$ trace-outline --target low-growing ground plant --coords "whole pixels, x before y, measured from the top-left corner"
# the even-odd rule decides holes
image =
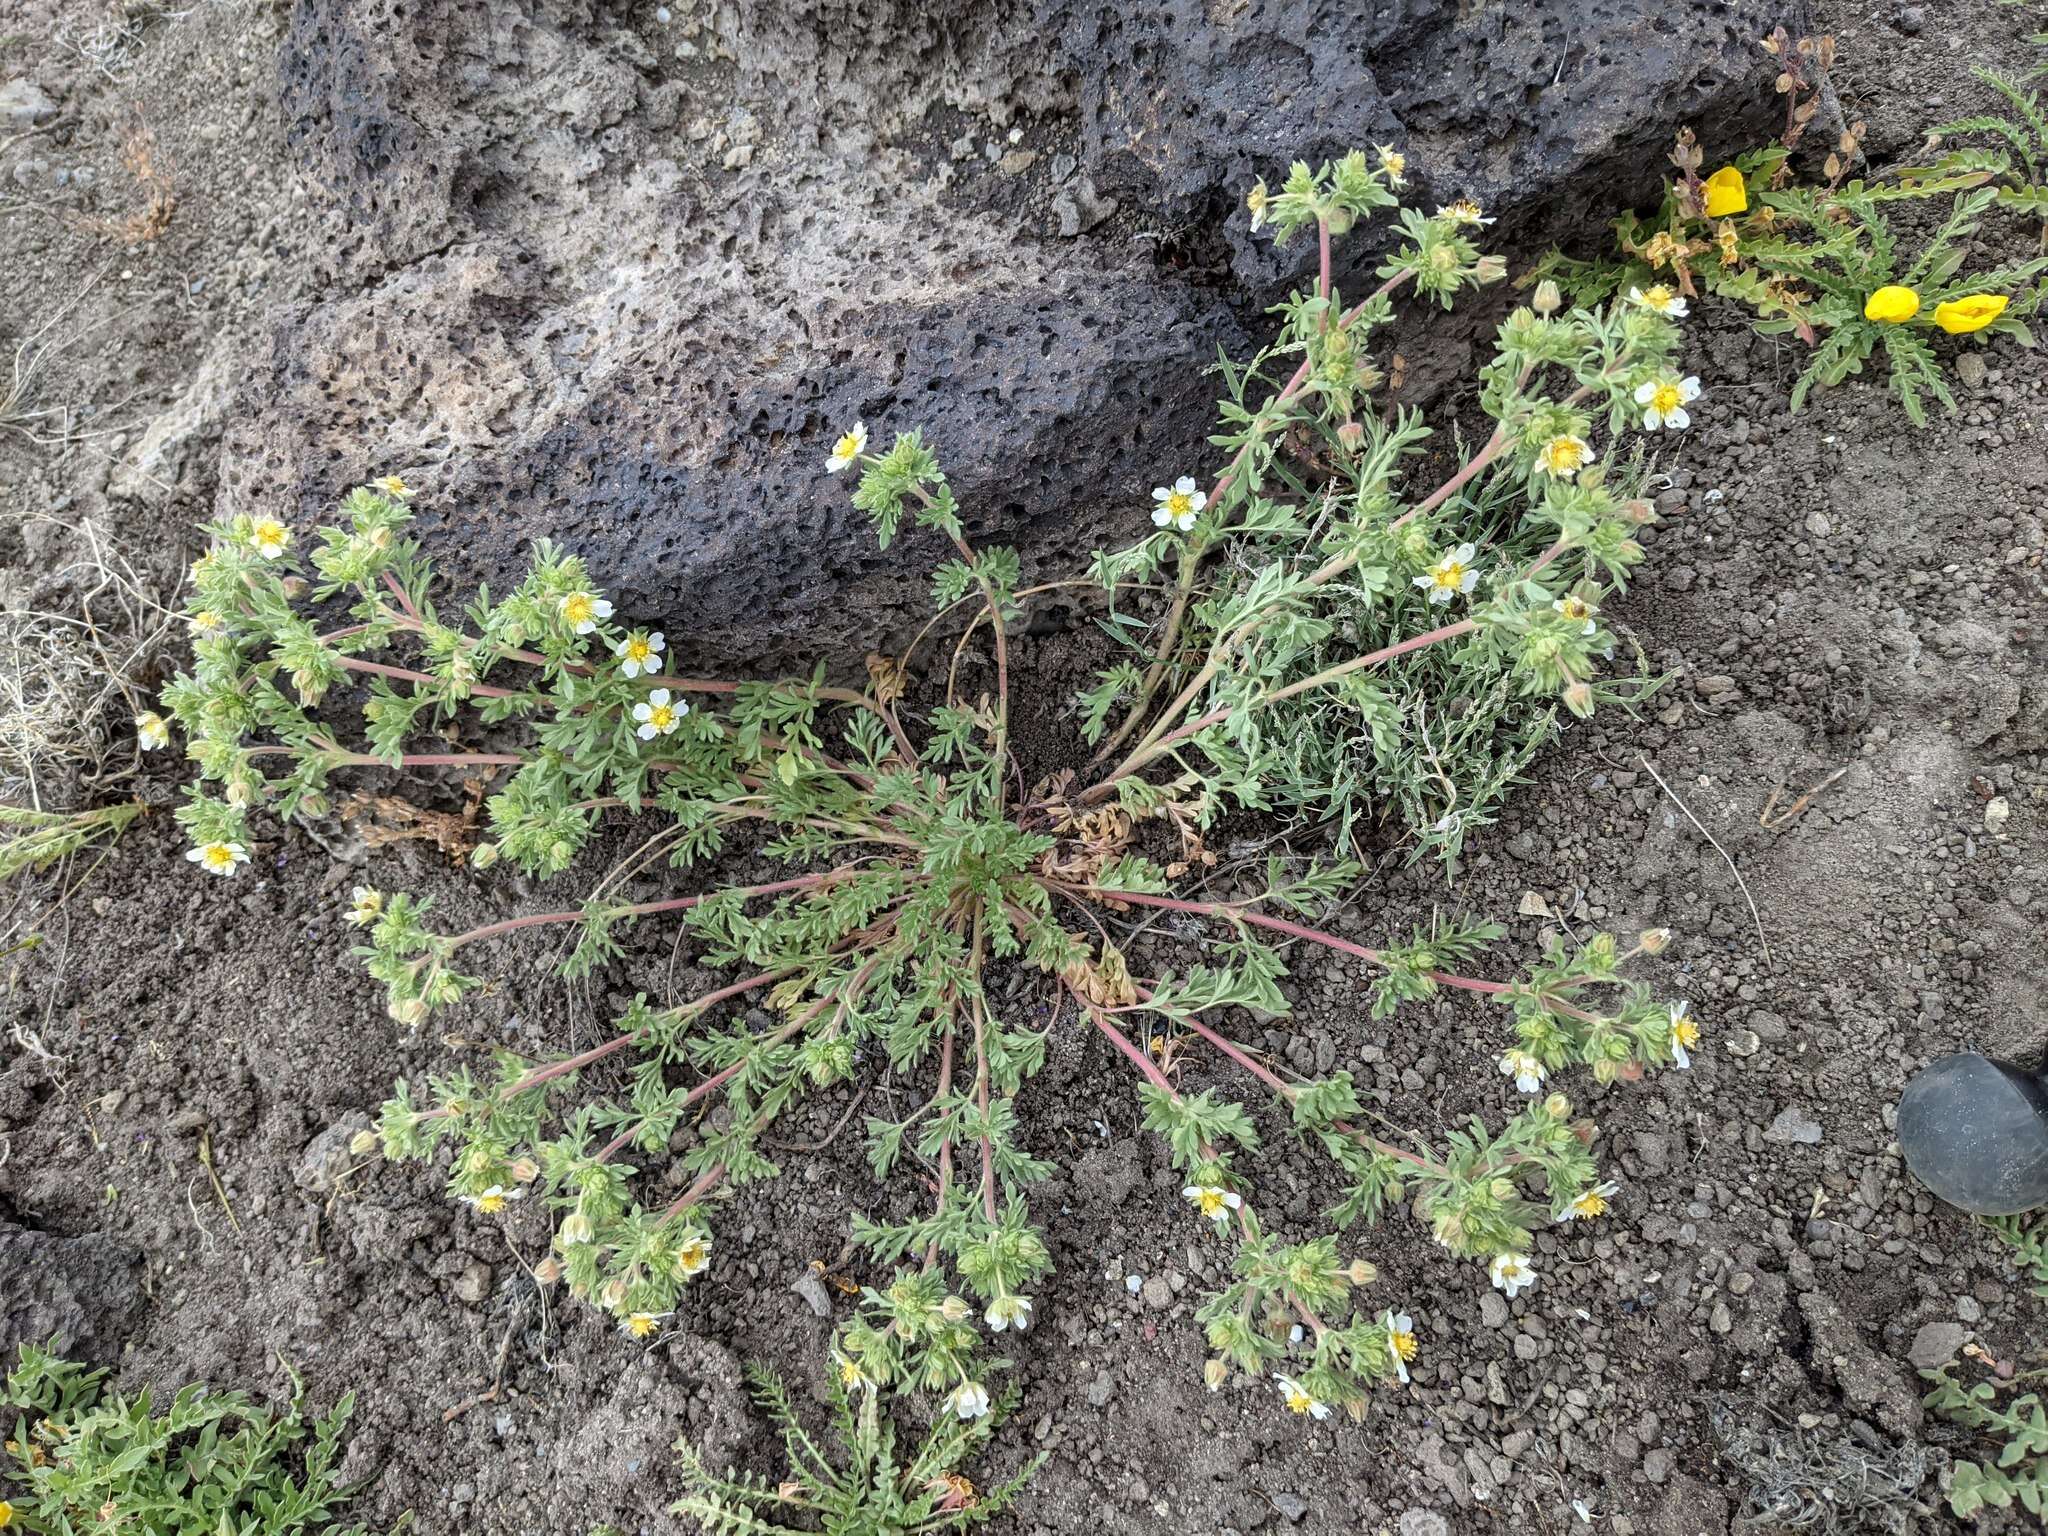
[[[1999,210],[2041,217],[2039,199],[2019,196],[2010,182],[2033,162],[2014,163],[2004,151],[1958,150],[1931,166],[1904,169],[1879,182],[1848,177],[1861,155],[1862,124],[1844,127],[1811,185],[1794,181],[1792,152],[1816,102],[1797,58],[1779,80],[1798,77],[1789,94],[1796,117],[1779,143],[1742,153],[1704,177],[1705,156],[1689,130],[1681,130],[1670,158],[1677,171],[1654,214],[1624,213],[1614,225],[1615,255],[1579,260],[1554,251],[1533,269],[1529,281],[1555,280],[1576,303],[1591,304],[1629,293],[1680,315],[1704,293],[1753,309],[1759,334],[1795,336],[1811,350],[1791,393],[1791,407],[1800,409],[1814,385],[1834,386],[1880,361],[1890,390],[1915,425],[1926,425],[1929,396],[1952,414],[1957,407],[1933,343],[1936,334],[2002,336],[2033,346],[2030,319],[2048,296],[2048,257],[1965,270],[1966,254],[1987,215]],[[1892,208],[1938,197],[1952,198],[1948,214],[1924,238],[1910,239],[1894,226]],[[1989,119],[1940,126],[1937,134],[1980,129]]]
[[[959,1470],[1015,1404],[1014,1388],[990,1404],[989,1412],[976,1418],[939,1418],[907,1460],[900,1459],[893,1425],[881,1412],[879,1395],[863,1383],[857,1371],[834,1372],[827,1379],[833,1455],[802,1424],[779,1377],[758,1364],[747,1370],[752,1396],[780,1431],[789,1463],[779,1482],[713,1472],[686,1439],[677,1445],[689,1491],[673,1510],[694,1519],[708,1536],[740,1536],[811,1527],[791,1522],[816,1519],[838,1536],[909,1536],[982,1524],[1007,1508],[1046,1456],[1041,1451],[1005,1483],[983,1492]]]
[[[352,1394],[318,1419],[306,1417],[296,1375],[292,1401],[281,1416],[257,1407],[240,1394],[187,1385],[165,1405],[144,1392],[131,1396],[106,1387],[106,1374],[25,1344],[0,1396],[0,1423],[6,1434],[0,1466],[0,1528],[62,1536],[94,1536],[113,1531],[147,1532],[154,1536],[364,1536],[364,1526],[340,1527],[338,1515],[353,1493],[338,1477],[342,1438],[353,1407]]]
[[[358,887],[348,914],[393,1019],[411,1027],[479,992],[492,940],[551,925],[573,934],[568,975],[621,961],[628,924],[676,920],[728,981],[694,996],[640,996],[590,1050],[401,1082],[363,1146],[404,1161],[447,1156],[449,1195],[490,1216],[523,1199],[546,1205],[556,1232],[545,1271],[636,1339],[657,1333],[719,1254],[714,1196],[776,1173],[766,1133],[804,1099],[882,1070],[920,1086],[921,1108],[864,1121],[878,1200],[848,1214],[854,1238],[883,1268],[837,1339],[846,1391],[924,1390],[961,1422],[991,1411],[991,1339],[1029,1328],[1053,1251],[1029,1195],[1052,1166],[1026,1139],[1019,1105],[1055,1037],[1081,1031],[1129,1067],[1142,1118],[1179,1168],[1191,1223],[1221,1250],[1226,1281],[1201,1303],[1212,1390],[1241,1373],[1299,1415],[1362,1414],[1374,1384],[1404,1382],[1421,1342],[1403,1305],[1376,1298],[1355,1229],[1405,1206],[1511,1296],[1537,1282],[1534,1236],[1550,1224],[1599,1217],[1615,1194],[1558,1079],[1580,1070],[1602,1083],[1688,1062],[1699,1026],[1622,969],[1667,936],[1562,943],[1509,977],[1479,976],[1495,926],[1428,915],[1370,947],[1326,925],[1362,874],[1349,858],[1277,853],[1218,893],[1208,835],[1238,809],[1353,825],[1389,810],[1446,852],[1500,790],[1490,756],[1521,752],[1522,705],[1577,718],[1639,686],[1608,671],[1618,640],[1602,609],[1643,556],[1635,534],[1655,518],[1618,443],[1626,432],[1683,430],[1699,382],[1678,373],[1672,310],[1642,297],[1568,310],[1553,286],[1505,317],[1478,385],[1486,435],[1447,452],[1417,410],[1384,401],[1372,343],[1407,295],[1447,308],[1505,271],[1477,245],[1488,219],[1468,201],[1426,212],[1400,206],[1401,156],[1382,148],[1252,189],[1252,224],[1317,241],[1317,281],[1282,306],[1276,344],[1225,374],[1217,472],[1174,465],[1132,521],[1141,536],[1061,586],[1098,588],[1127,647],[1075,704],[1094,762],[1031,781],[1017,755],[1018,672],[1027,587],[1016,551],[972,544],[939,452],[913,425],[882,444],[853,422],[819,468],[844,476],[881,540],[938,549],[932,626],[900,655],[868,657],[865,687],[838,686],[829,665],[782,682],[671,674],[665,636],[626,621],[573,552],[542,543],[518,585],[449,607],[410,528],[412,488],[392,477],[349,491],[335,523],[306,533],[264,515],[217,522],[192,575],[193,666],[163,696],[201,780],[179,812],[200,869],[232,878],[250,861],[259,812],[286,818],[323,807],[337,778],[371,770],[502,773],[477,863],[560,877],[608,819],[649,828],[648,855],[700,869],[749,826],[788,874],[750,884],[659,885],[636,898],[607,878],[570,903],[454,933],[413,893]],[[1527,1099],[1503,1124],[1473,1121],[1435,1146],[1369,1105],[1346,1071],[1301,1078],[1231,1037],[1233,1009],[1286,1014],[1284,942],[1333,950],[1378,969],[1363,1008],[1374,1020],[1458,990],[1501,1006],[1504,1073]],[[1191,1057],[1272,1097],[1288,1129],[1340,1169],[1348,1191],[1321,1222],[1281,1220],[1265,1202],[1263,1137],[1236,1096],[1182,1081]],[[1371,293],[1339,296],[1331,244],[1382,213],[1393,234]],[[1116,936],[1128,914],[1170,918],[1141,967]],[[984,633],[994,661],[987,692],[961,690],[958,657]],[[956,623],[953,666],[920,668],[925,640]],[[1026,1006],[1001,1002],[1018,967],[1041,978]]]

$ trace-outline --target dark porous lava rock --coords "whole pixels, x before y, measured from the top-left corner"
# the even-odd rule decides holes
[[[750,0],[662,23],[651,6],[456,0],[298,0],[280,56],[288,136],[322,227],[304,261],[325,280],[320,296],[286,308],[252,338],[223,445],[217,510],[323,518],[350,483],[393,470],[418,483],[429,542],[458,583],[508,583],[543,536],[582,554],[623,615],[664,625],[689,664],[770,667],[887,643],[923,617],[930,545],[879,554],[841,479],[822,473],[830,442],[858,417],[877,438],[923,426],[978,534],[1018,544],[1033,575],[1146,529],[1149,488],[1180,473],[1211,473],[1215,349],[1241,352],[1266,323],[1261,309],[1313,253],[1251,238],[1236,204],[1251,179],[1358,144],[1403,146],[1420,201],[1481,197],[1509,245],[1571,231],[1620,198],[1652,193],[1673,128],[1691,122],[1713,145],[1755,142],[1775,106],[1754,45],[1765,21],[1757,0],[1675,7],[1638,0],[1497,7],[1223,3],[871,5],[858,23],[797,0]],[[1369,237],[1346,252],[1354,267],[1374,260]]]

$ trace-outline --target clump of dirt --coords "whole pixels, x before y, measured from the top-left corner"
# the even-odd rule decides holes
[[[1354,1239],[1422,1337],[1409,1388],[1379,1393],[1364,1427],[1293,1419],[1260,1387],[1204,1392],[1195,1301],[1223,1264],[1100,1042],[1063,1034],[1028,1097],[1027,1145],[1063,1170],[1038,1193],[1058,1265],[1017,1363],[1025,1403],[996,1460],[1052,1457],[1007,1530],[1164,1532],[1565,1529],[1600,1520],[1615,1534],[1725,1532],[1753,1499],[1752,1471],[1718,1447],[1711,1404],[1727,1392],[1901,1467],[1925,1436],[1910,1359],[1921,1338],[1977,1338],[2003,1359],[2040,1347],[2039,1314],[1998,1249],[1909,1180],[1891,1138],[1891,1104],[1919,1064],[1966,1045],[2025,1059],[2044,1046],[2039,1000],[2048,971],[2048,710],[2042,690],[2048,364],[2001,344],[1968,369],[1959,418],[1912,434],[1876,386],[1858,380],[1791,417],[1782,405],[1799,353],[1702,304],[1686,365],[1708,384],[1689,436],[1659,445],[1666,477],[1642,582],[1613,614],[1675,680],[1642,718],[1604,717],[1566,737],[1469,848],[1460,882],[1390,859],[1337,927],[1369,942],[1442,905],[1508,922],[1501,972],[1553,934],[1668,924],[1680,934],[1652,977],[1706,1023],[1692,1070],[1639,1085],[1569,1084],[1622,1191],[1609,1218],[1541,1235],[1538,1288],[1508,1303],[1401,1212]],[[163,815],[139,822],[96,881],[70,899],[71,943],[9,956],[5,1021],[41,1041],[0,1072],[0,1228],[0,1288],[28,1268],[52,1298],[23,1328],[63,1308],[128,1385],[193,1380],[282,1392],[281,1355],[303,1370],[316,1401],[361,1394],[347,1475],[367,1478],[366,1519],[414,1509],[423,1532],[521,1533],[663,1526],[677,1435],[768,1472],[772,1440],[745,1401],[738,1362],[757,1355],[807,1380],[833,1323],[792,1286],[812,1268],[874,1279],[847,1245],[847,1211],[909,1196],[877,1192],[852,1131],[721,1210],[719,1260],[664,1338],[641,1345],[535,1284],[545,1213],[485,1220],[440,1198],[435,1172],[359,1161],[347,1149],[393,1081],[482,1060],[490,1048],[569,1052],[597,1041],[637,986],[685,989],[711,979],[671,930],[639,928],[623,961],[574,987],[553,978],[549,939],[521,934],[494,955],[493,984],[431,1037],[389,1023],[339,921],[355,882],[429,893],[452,924],[529,911],[538,894],[510,874],[466,875],[429,839],[279,833],[233,884],[193,876]],[[214,344],[310,281],[278,260],[310,215],[279,154],[273,11],[206,4],[143,29],[111,89],[81,56],[50,128],[0,154],[43,160],[33,192],[0,223],[0,273],[36,314],[95,275],[122,302],[54,360],[42,385],[68,435],[56,444],[0,437],[0,498],[56,516],[95,494],[166,411],[158,501],[133,501],[125,539],[173,558],[210,502],[221,422]],[[1367,1020],[1365,969],[1334,955],[1295,953],[1291,1018],[1231,1020],[1237,1037],[1303,1070],[1347,1069],[1382,1114],[1433,1137],[1507,1104],[1501,1014],[1464,997]],[[1878,146],[1981,104],[1965,68],[2016,48],[2017,12],[1987,28],[1938,3],[1875,21],[1840,11],[1837,87]],[[140,108],[175,170],[177,207],[155,239],[121,250],[43,207],[62,189],[85,212],[135,206],[120,180],[121,98]],[[1336,1197],[1328,1171],[1262,1109],[1275,1219],[1307,1224]],[[1090,657],[1087,641],[1052,633],[1019,646],[1044,692],[1043,765],[1060,766],[1055,701]],[[915,1088],[872,1070],[785,1133],[821,1142],[861,1093],[904,1104]],[[21,531],[2,548],[9,603],[66,551]],[[0,37],[0,79],[61,19],[40,3]],[[462,795],[371,785],[459,818]],[[158,765],[142,791],[160,809],[176,798],[176,765]],[[1260,836],[1251,825],[1217,841],[1225,872]],[[1187,1086],[1247,1087],[1192,1061]],[[1038,1009],[1028,976],[1005,1007]]]

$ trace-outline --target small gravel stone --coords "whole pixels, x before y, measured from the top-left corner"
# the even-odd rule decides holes
[[[1482,1294],[1480,1303],[1483,1325],[1490,1329],[1497,1329],[1507,1325],[1511,1315],[1508,1303],[1498,1292],[1489,1291]]]
[[[1969,1330],[1960,1323],[1952,1321],[1935,1321],[1923,1325],[1916,1334],[1907,1352],[1908,1359],[1917,1369],[1930,1370],[1951,1361],[1969,1336]]]
[[[1445,1516],[1433,1510],[1411,1509],[1402,1513],[1398,1520],[1399,1536],[1449,1536],[1449,1526]]]
[[[1308,1502],[1292,1492],[1282,1492],[1272,1496],[1273,1507],[1291,1524],[1297,1524],[1307,1515],[1309,1508]]]
[[[1777,1143],[1790,1143],[1816,1145],[1822,1141],[1824,1132],[1820,1124],[1801,1106],[1794,1104],[1782,1110],[1763,1133],[1765,1140]]]
[[[1671,1452],[1661,1447],[1650,1451],[1641,1459],[1641,1472],[1650,1482],[1661,1485],[1667,1480],[1673,1470],[1674,1458]]]

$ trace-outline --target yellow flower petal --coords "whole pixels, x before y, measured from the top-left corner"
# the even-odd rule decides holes
[[[1708,218],[1720,218],[1745,212],[1748,207],[1746,187],[1742,173],[1733,166],[1726,166],[1713,173],[1704,183],[1705,196],[1704,211]]]
[[[1918,312],[1922,301],[1915,290],[1901,285],[1885,285],[1869,296],[1864,308],[1864,318],[1880,323],[1897,324],[1912,319]]]
[[[1983,294],[1967,296],[1937,304],[1933,317],[1936,324],[1948,334],[1967,334],[1984,328],[1996,320],[2009,305],[2008,296]]]

